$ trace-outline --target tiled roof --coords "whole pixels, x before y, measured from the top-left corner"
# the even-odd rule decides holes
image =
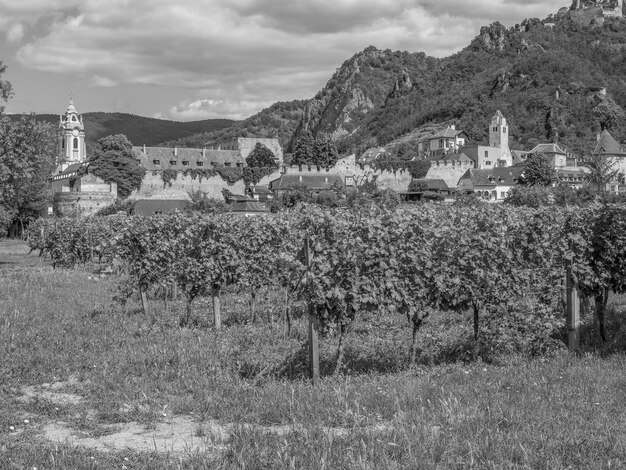
[[[386,154],[386,149],[383,147],[375,147],[367,149],[360,157],[360,160],[368,160],[377,158]]]
[[[524,171],[524,167],[498,167],[491,169],[469,169],[460,179],[465,179],[470,178],[475,186],[487,186],[508,185],[515,185],[517,180]]]
[[[547,154],[552,154],[557,153],[566,155],[568,152],[557,145],[558,144],[551,143],[547,144],[539,144],[534,148],[527,153],[532,154],[540,153]]]
[[[427,136],[427,140],[431,140],[439,138],[453,138],[461,134],[464,134],[464,131],[453,129],[449,126],[448,128],[441,130],[434,134],[428,137]]]
[[[73,177],[81,166],[84,164],[82,163],[76,163],[69,165],[65,170],[59,173],[52,176],[51,178],[54,182],[55,181],[61,180]]]
[[[285,174],[279,178],[270,182],[269,186],[271,190],[284,190],[293,185],[305,185],[310,189],[317,190],[330,189],[333,185],[338,184],[343,185],[343,178],[339,175],[328,174],[324,175],[296,174]]]
[[[255,194],[271,194],[271,191],[265,186],[252,186],[251,189],[254,195]]]
[[[150,216],[160,213],[170,212],[176,210],[184,210],[189,204],[188,200],[154,199],[146,199],[142,200],[138,200],[135,204],[133,210],[136,215],[146,216]]]
[[[443,190],[447,190],[451,189],[443,179],[429,179],[426,178],[422,179],[411,180],[414,181],[424,183],[426,186],[427,190],[432,191]]]
[[[494,117],[503,118],[504,118],[504,115],[500,112],[502,111],[498,110],[497,111],[494,116]]]
[[[464,153],[460,152],[461,153],[447,154],[440,158],[440,160],[455,161],[474,161]]]
[[[606,129],[601,134],[593,153],[596,154],[604,154],[617,155],[625,153],[620,145],[612,136]]]
[[[266,212],[268,211],[264,206],[259,203],[255,201],[240,201],[236,203],[235,202],[229,212]]]
[[[143,146],[135,146],[133,151],[143,167],[147,170],[161,170],[166,169],[183,170],[187,168],[209,168],[212,166],[218,166],[230,163],[231,166],[236,167],[238,163],[241,166],[245,166],[245,161],[238,150],[215,150],[191,148],[151,147],[145,147],[145,154]]]

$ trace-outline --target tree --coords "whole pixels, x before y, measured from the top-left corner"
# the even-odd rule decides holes
[[[134,189],[138,189],[141,185],[145,172],[145,168],[141,167],[133,152],[132,144],[124,134],[118,134],[105,137],[99,140],[93,154],[88,161],[88,171],[98,177],[109,183],[113,182],[117,183],[119,196],[123,198],[128,197]]]
[[[47,181],[54,169],[56,153],[56,141],[54,131],[50,124],[40,123],[35,120],[34,116],[25,115],[18,121],[12,121],[6,116],[0,117],[0,226],[6,228],[12,223],[19,224],[18,230],[22,230],[25,224],[37,218],[40,214],[50,203],[47,187]]]
[[[246,162],[249,167],[264,168],[278,168],[276,157],[273,152],[261,143],[257,143],[253,150],[246,159]]]
[[[0,100],[6,102],[10,99],[13,93],[11,83],[7,81],[0,78],[0,96]],[[6,66],[0,60],[0,77],[4,74],[6,70]],[[4,106],[0,104],[0,114],[4,113]]]
[[[519,183],[526,186],[547,186],[556,180],[556,172],[544,154],[536,153],[538,154],[531,154],[526,161],[526,165],[524,170],[519,179]]]
[[[335,143],[329,137],[319,136],[315,139],[309,130],[303,132],[295,143],[292,163],[296,165],[312,165],[326,168],[334,166],[338,160],[339,156]]]

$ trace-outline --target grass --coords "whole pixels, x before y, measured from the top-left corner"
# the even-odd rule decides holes
[[[177,326],[183,303],[159,301],[153,317],[143,316],[136,298],[123,307],[111,301],[117,280],[82,269],[72,271],[54,270],[27,257],[22,244],[1,242],[0,259],[11,256],[11,268],[0,272],[0,432],[0,468],[211,468],[377,469],[382,468],[488,468],[589,469],[626,468],[626,330],[621,297],[611,310],[611,342],[598,346],[592,324],[588,321],[581,354],[576,355],[557,349],[544,356],[465,354],[472,327],[465,317],[449,314],[432,315],[420,335],[422,355],[417,367],[406,367],[410,330],[401,318],[371,318],[356,325],[348,340],[344,375],[337,377],[326,376],[315,389],[304,378],[303,346],[306,336],[306,322],[296,319],[292,337],[285,338],[277,297],[269,291],[261,299],[262,320],[254,325],[245,324],[245,300],[235,292],[222,299],[226,328],[218,333],[209,328],[210,307],[207,299],[195,306],[199,327],[182,329]],[[139,421],[149,429],[176,416],[191,416],[198,423],[196,435],[215,441],[204,425],[211,422],[231,429],[218,451],[177,454],[99,451],[49,442],[43,436],[44,425],[63,422],[87,436],[98,437],[110,432],[110,426]],[[79,403],[60,404],[45,398],[28,401],[20,400],[26,386],[70,380],[62,391],[84,397]],[[323,370],[332,370],[335,341],[324,340],[321,353]]]

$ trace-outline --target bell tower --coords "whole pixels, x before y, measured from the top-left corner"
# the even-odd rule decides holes
[[[85,133],[83,119],[82,115],[78,114],[74,105],[73,97],[70,97],[69,104],[64,114],[60,115],[60,119],[58,133],[58,172],[62,172],[70,165],[84,162],[86,158]]]
[[[504,148],[508,148],[509,144],[508,131],[509,131],[506,119],[500,111],[498,110],[491,120],[489,132],[489,145],[493,147]]]

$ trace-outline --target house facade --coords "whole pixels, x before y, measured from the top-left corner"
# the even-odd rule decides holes
[[[498,202],[503,201],[506,197],[509,190],[518,184],[518,180],[523,172],[523,167],[497,167],[492,169],[470,169],[461,177],[458,183],[457,190],[458,194],[468,194],[472,193],[487,201]]]
[[[455,125],[451,125],[422,140],[418,144],[418,154],[430,157],[442,156],[449,153],[455,153],[466,144],[468,138],[467,134],[463,131],[456,129]]]

